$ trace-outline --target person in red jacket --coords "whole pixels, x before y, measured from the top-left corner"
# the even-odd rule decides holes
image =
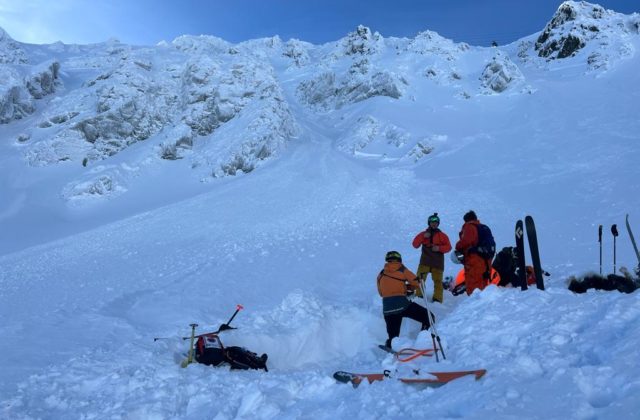
[[[428,218],[428,229],[417,234],[413,240],[412,244],[414,248],[422,247],[422,252],[420,262],[417,271],[417,276],[421,279],[426,281],[427,276],[430,272],[434,285],[432,301],[442,303],[443,299],[444,254],[448,253],[452,248],[448,236],[438,228],[441,220],[436,212]]]
[[[473,248],[478,245],[478,230],[477,226],[481,223],[472,209],[463,216],[464,224],[459,235],[460,239],[455,246],[456,251],[462,252],[464,256],[463,264],[465,273],[466,292],[469,296],[476,289],[483,290],[488,283],[491,261],[483,258],[473,252]]]

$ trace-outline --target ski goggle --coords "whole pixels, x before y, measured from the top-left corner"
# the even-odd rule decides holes
[[[432,222],[440,223],[440,221],[439,217],[435,216],[430,216],[428,219],[428,223],[434,223]]]

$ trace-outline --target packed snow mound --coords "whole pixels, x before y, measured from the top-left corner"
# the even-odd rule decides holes
[[[606,67],[607,63],[613,60],[632,55],[634,51],[633,45],[625,38],[630,35],[637,35],[640,27],[638,14],[624,15],[587,2],[566,1],[562,3],[550,21],[535,42],[535,50],[539,57],[550,59],[563,59],[576,56],[589,45],[587,62],[591,68]]]

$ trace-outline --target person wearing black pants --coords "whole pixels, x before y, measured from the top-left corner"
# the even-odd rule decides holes
[[[389,349],[393,338],[398,337],[401,329],[402,319],[406,317],[414,320],[422,324],[422,330],[427,330],[430,326],[430,320],[429,311],[423,307],[411,301],[407,298],[407,294],[412,292],[419,288],[418,277],[402,264],[402,256],[396,251],[389,251],[385,257],[386,264],[377,277],[377,283],[378,291],[383,301],[383,311],[388,337],[385,344]]]

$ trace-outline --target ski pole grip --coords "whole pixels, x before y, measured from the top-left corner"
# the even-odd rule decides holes
[[[601,244],[602,240],[602,227],[603,229],[602,225],[599,225],[598,233],[599,237],[598,235],[598,240]]]
[[[615,224],[614,223],[611,227],[611,231],[614,237],[617,237],[618,235],[617,225]]]

